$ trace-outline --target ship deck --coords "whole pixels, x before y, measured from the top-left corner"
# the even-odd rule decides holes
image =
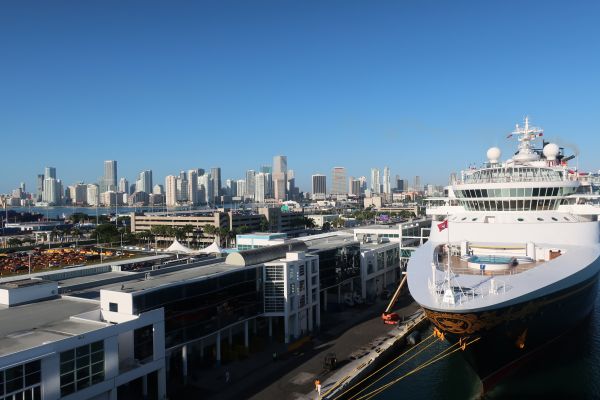
[[[457,256],[451,256],[450,261],[450,266],[453,272],[460,275],[496,276],[513,275],[521,273],[536,268],[545,262],[543,261],[535,261],[527,263],[520,263],[517,265],[504,270],[497,270],[493,271],[489,270],[481,270],[470,268],[467,261]],[[444,271],[447,265],[447,255],[444,254],[441,258],[440,262],[437,263],[437,269],[440,271]]]

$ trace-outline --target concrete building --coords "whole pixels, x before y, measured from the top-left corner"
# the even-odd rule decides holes
[[[246,180],[244,179],[239,179],[241,180],[237,180],[236,195],[238,197],[243,197],[246,195],[247,191],[246,184]]]
[[[344,167],[334,167],[332,170],[332,187],[331,194],[336,195],[347,194],[346,187],[346,171]]]
[[[118,187],[118,191],[124,193],[130,194],[130,189],[128,180],[125,178],[123,177],[119,179]]]
[[[371,184],[370,189],[372,194],[378,194],[381,192],[380,171],[378,168],[372,168],[371,171]]]
[[[80,183],[76,184],[68,187],[69,192],[72,204],[77,205],[83,205],[87,204],[87,185]]]
[[[145,170],[140,172],[136,181],[136,191],[144,192],[148,194],[152,193],[153,183],[152,170]]]
[[[312,177],[312,191],[313,199],[325,199],[327,191],[326,184],[326,176],[321,174],[313,174]]]
[[[165,178],[165,200],[167,206],[177,206],[177,183],[178,177],[170,175]]]
[[[87,204],[91,206],[98,206],[100,203],[100,197],[99,186],[95,184],[88,184],[86,188],[86,194]]]
[[[196,170],[189,170],[187,174],[188,188],[188,201],[190,205],[194,206],[199,204],[198,197],[198,176]]]
[[[212,196],[210,199],[210,203],[214,204],[218,202],[218,198],[222,195],[222,189],[221,191],[222,186],[221,177],[221,167],[213,167],[211,169],[212,187],[213,185],[212,192]]]
[[[45,167],[44,175],[44,179],[50,178],[57,179],[56,170],[56,168],[54,167]]]
[[[349,190],[348,192],[349,196],[358,197],[360,197],[361,193],[361,181],[357,179],[354,179],[354,177],[350,177],[349,180]]]
[[[287,234],[283,233],[268,233],[256,232],[258,233],[244,234],[236,235],[236,247],[239,251],[248,250],[271,246],[281,244],[283,244],[287,238]]]
[[[255,174],[255,201],[259,203],[265,203],[266,194],[268,190],[268,183],[267,179],[266,174],[262,173]]]
[[[287,156],[279,155],[273,157],[273,173],[272,177],[273,181],[273,197],[277,200],[286,200],[287,184]]]
[[[390,170],[388,166],[384,167],[383,184],[383,193],[387,195],[391,194],[392,192],[391,185]]]
[[[198,177],[198,188],[199,196],[198,194],[199,203],[208,204],[214,204],[214,196],[213,191],[214,187],[212,178],[210,174],[206,173]]]
[[[43,192],[44,176],[43,174],[39,174],[37,175],[36,184],[36,194],[35,201],[42,201]]]
[[[44,183],[44,189],[42,197],[42,201],[50,205],[62,205],[62,186],[61,181],[54,178],[45,178]]]
[[[250,198],[254,198],[255,190],[255,177],[256,173],[255,170],[248,170],[247,172],[246,170],[245,188],[244,195],[250,197]]]
[[[158,184],[154,185],[154,186],[152,190],[152,194],[156,194],[160,195],[164,194],[164,189],[162,185]]]

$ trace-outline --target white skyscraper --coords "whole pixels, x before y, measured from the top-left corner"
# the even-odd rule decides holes
[[[388,166],[384,167],[383,186],[383,193],[387,194],[391,194],[391,185],[390,170]]]
[[[273,158],[273,173],[272,177],[273,183],[273,195],[275,199],[280,200],[286,200],[287,178],[287,156],[280,155]]]
[[[60,205],[61,201],[61,197],[62,187],[60,180],[53,178],[46,178],[44,181],[44,188],[43,193],[42,200],[50,205]]]
[[[371,184],[370,188],[372,193],[375,194],[379,194],[381,190],[380,174],[380,170],[377,168],[372,168],[371,171]]]
[[[139,173],[138,179],[136,181],[136,191],[140,192],[144,192],[150,194],[152,191],[153,184],[152,171],[150,170],[146,170]]]
[[[104,167],[103,186],[100,188],[102,192],[107,191],[117,191],[117,161],[113,160],[108,160],[104,162]]]
[[[267,185],[267,181],[266,177],[264,173],[258,173],[255,177],[255,201],[258,202],[264,202],[265,200],[266,191]]]
[[[214,203],[213,187],[213,183],[211,175],[206,173],[198,178],[198,189],[201,195],[199,197],[199,201],[203,203],[210,203],[210,204]]]
[[[246,173],[245,192],[242,192],[247,196],[254,197],[255,183],[255,178],[256,172],[253,170],[248,170]]]
[[[155,184],[152,191],[152,194],[162,195],[164,192],[163,186],[159,184]]]
[[[87,200],[87,204],[91,206],[98,206],[99,204],[99,186],[95,184],[88,184],[87,187],[87,194],[86,196]]]
[[[313,175],[312,176],[312,191],[313,195],[326,195],[326,176],[321,174],[315,174]]]
[[[129,183],[127,179],[123,177],[119,179],[118,190],[120,192],[129,194]]]
[[[187,174],[188,188],[188,202],[192,205],[198,205],[198,178],[196,170],[189,170]]]
[[[172,175],[170,175],[165,178],[166,204],[168,206],[173,206],[177,205],[177,186],[178,178]]]
[[[246,192],[246,180],[244,179],[239,179],[241,180],[237,180],[237,188],[236,195],[237,197],[241,197],[245,196]]]

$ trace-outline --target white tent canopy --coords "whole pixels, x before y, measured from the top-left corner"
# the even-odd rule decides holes
[[[164,251],[169,252],[176,252],[178,253],[193,254],[198,252],[182,244],[177,240],[175,239],[173,243]]]
[[[200,250],[199,253],[202,254],[208,254],[221,253],[222,251],[222,249],[218,246],[216,242],[213,242],[212,244],[205,248]]]

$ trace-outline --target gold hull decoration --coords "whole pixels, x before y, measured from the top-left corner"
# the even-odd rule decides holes
[[[580,291],[595,283],[596,282],[592,281],[577,289],[559,296],[542,298],[523,304],[519,304],[505,308],[492,311],[486,311],[479,313],[467,313],[445,312],[435,311],[424,308],[427,317],[438,327],[440,331],[460,335],[469,335],[492,329],[503,323],[526,319],[545,305],[559,301]]]

